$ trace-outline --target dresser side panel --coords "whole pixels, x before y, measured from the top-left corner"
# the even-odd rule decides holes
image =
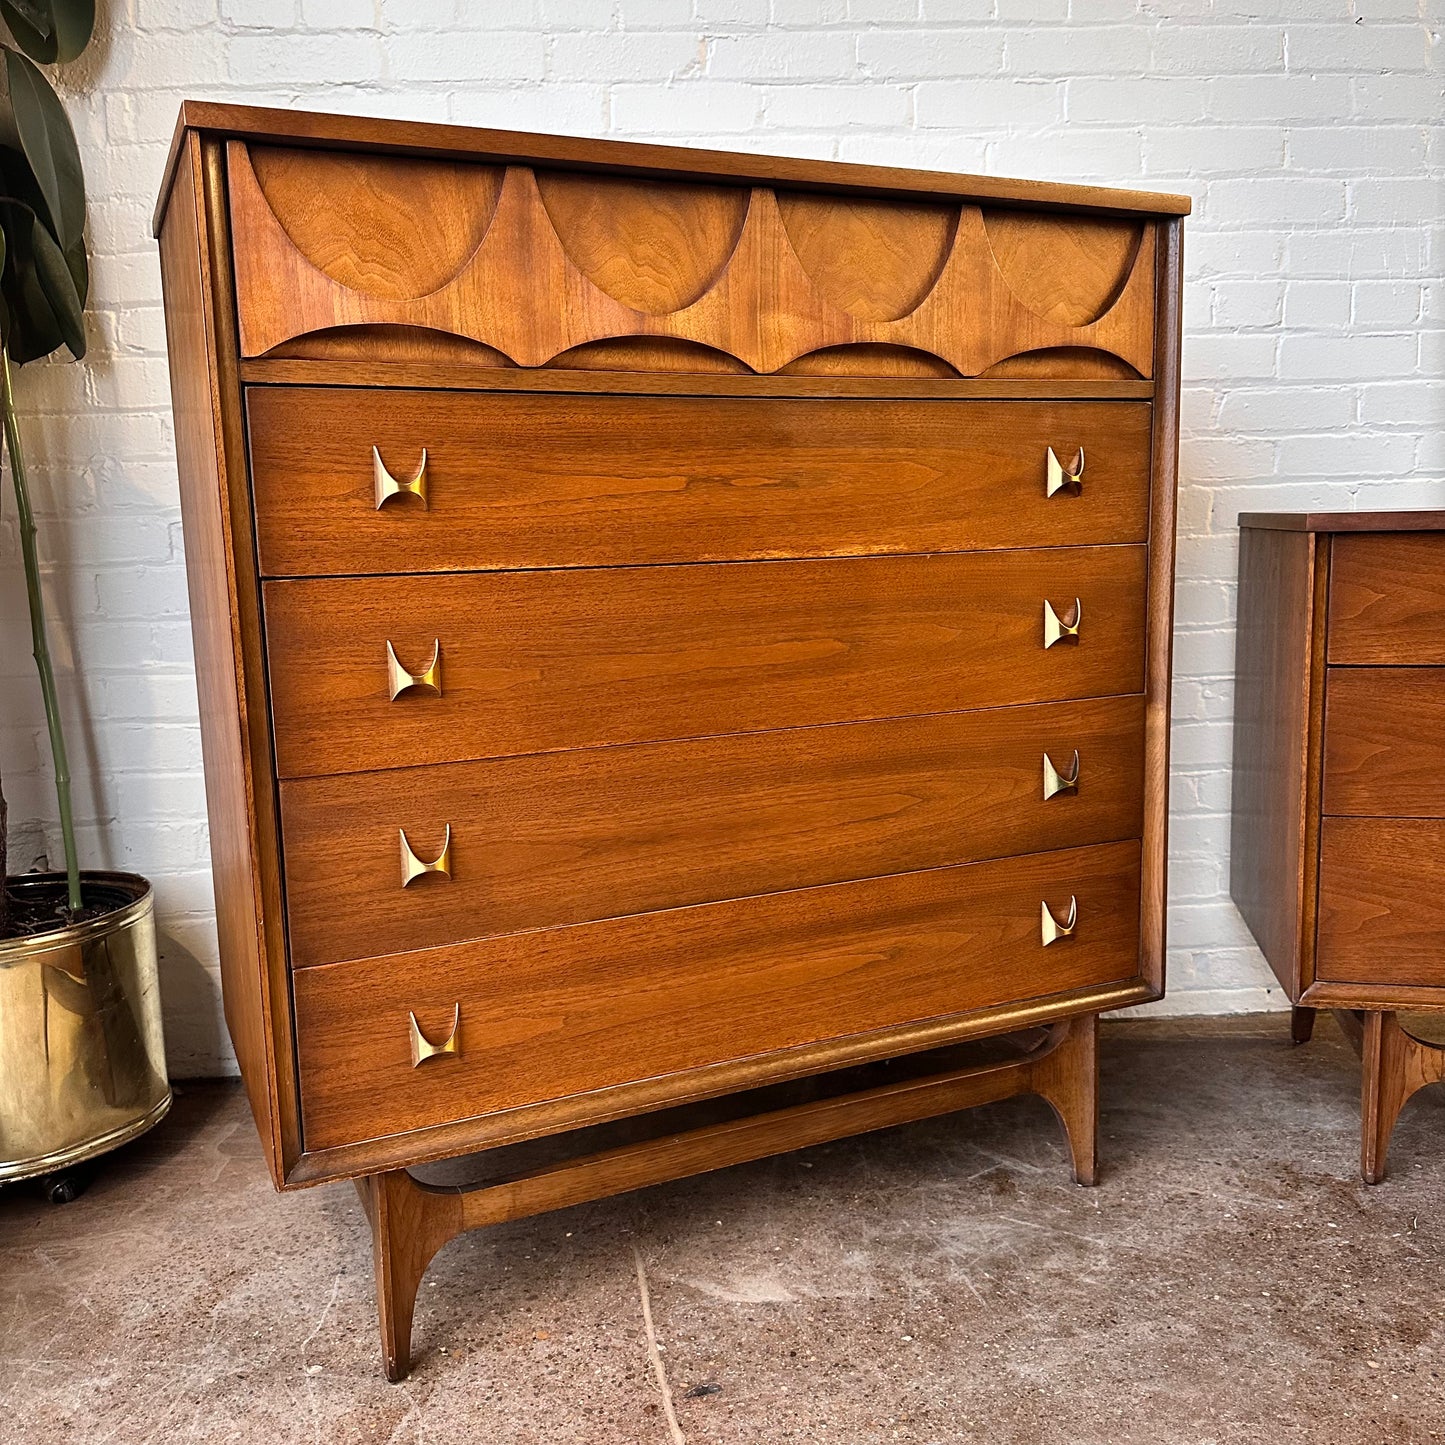
[[[1143,761],[1145,797],[1141,889],[1141,972],[1157,996],[1164,992],[1167,939],[1169,768],[1172,687],[1172,662],[1182,294],[1182,222],[1159,223],[1156,240],[1158,254],[1154,370],[1156,392],[1153,410],[1146,619],[1146,731]]]
[[[1232,800],[1231,895],[1262,951],[1293,1000],[1300,995],[1306,890],[1313,887],[1307,863],[1307,843],[1316,549],[1316,535],[1245,527],[1240,534]]]
[[[223,384],[217,364],[214,278],[209,254],[201,144],[190,136],[160,231],[161,266],[189,595],[196,667],[224,1008],[238,1063],[272,1175],[279,1184],[285,1167],[283,1083],[274,1040],[272,991],[268,974],[251,758],[247,732],[242,639],[237,619],[226,462]]]

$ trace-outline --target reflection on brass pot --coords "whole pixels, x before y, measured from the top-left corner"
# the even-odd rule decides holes
[[[172,1102],[164,1062],[152,893],[149,883],[135,874],[90,871],[82,875],[86,901],[114,901],[107,914],[41,935],[0,941],[0,1180],[24,1178],[71,1166],[135,1137],[163,1117]],[[63,874],[36,874],[11,878],[9,888],[17,899],[64,886]]]

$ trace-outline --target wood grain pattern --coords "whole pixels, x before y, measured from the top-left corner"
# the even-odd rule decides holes
[[[951,251],[959,220],[959,206],[945,202],[907,202],[797,192],[777,194],[777,204],[788,239],[811,282],[835,305],[864,320],[895,321],[915,310],[935,285]]]
[[[264,583],[277,764],[282,778],[328,773],[1136,692],[1143,688],[1144,548],[1109,547],[698,566],[439,575],[431,577],[281,580]],[[404,666],[420,669],[440,642],[444,695],[409,692],[389,701],[385,661],[388,639]],[[1043,646],[1044,599],[1066,618],[1080,599],[1085,617],[1077,645]]]
[[[1315,974],[1322,980],[1365,984],[1383,983],[1445,987],[1445,950],[1441,946],[1441,920],[1445,905],[1445,820],[1325,817],[1321,822],[1318,940]]]
[[[1146,731],[1142,765],[1145,801],[1140,915],[1141,969],[1155,996],[1164,994],[1167,949],[1168,853],[1175,548],[1183,269],[1182,224],[1173,222],[1158,227],[1158,291],[1155,304],[1154,369],[1160,386],[1151,435],[1151,509],[1146,586],[1145,648]]]
[[[185,132],[192,130],[246,138],[257,144],[294,144],[310,149],[362,149],[376,154],[466,158],[500,164],[522,161],[608,174],[692,181],[751,181],[849,195],[875,195],[905,201],[940,196],[1083,212],[1129,212],[1177,216],[1190,213],[1190,197],[1129,189],[855,164],[449,125],[195,101],[182,103],[155,213],[157,232]]]
[[[322,1148],[614,1085],[647,1074],[680,1073],[718,1061],[1050,993],[1132,978],[1138,967],[1139,844],[1125,842],[524,934],[421,953],[307,969],[296,974],[296,1014],[307,1147]],[[445,1033],[460,1002],[459,1052],[412,1068],[408,1010],[426,1031]],[[1077,896],[1080,920],[1076,935],[1046,949],[1039,942],[1040,901],[1064,908]]]
[[[1307,831],[1314,826],[1307,809],[1315,626],[1316,546],[1313,534],[1245,528],[1240,533],[1238,624],[1236,634],[1234,755],[1232,786],[1231,895],[1264,954],[1292,1000],[1298,1001],[1302,990],[1301,957],[1306,944],[1304,913],[1306,891],[1312,891],[1312,876],[1307,876]]]
[[[716,282],[737,246],[748,211],[749,192],[736,186],[710,186],[556,171],[537,171],[536,186],[550,221],[570,260],[601,290],[632,310],[659,316],[688,307]]]
[[[901,210],[886,227],[860,219],[860,201],[815,197],[794,225],[819,276],[812,277],[792,241],[774,189],[752,186],[739,219],[715,187],[664,192],[673,182],[603,181],[601,197],[588,198],[589,177],[508,165],[492,209],[489,187],[479,182],[445,201],[467,233],[484,230],[479,242],[440,285],[388,276],[385,294],[338,281],[340,257],[329,251],[330,274],[313,263],[287,232],[289,216],[262,187],[245,144],[228,145],[232,218],[238,237],[236,281],[243,355],[259,357],[297,336],[340,326],[407,325],[484,343],[522,367],[539,367],[584,345],[614,338],[667,337],[709,347],[766,374],[816,351],[857,344],[909,347],[939,358],[961,375],[974,375],[1016,353],[1084,347],[1111,353],[1146,378],[1152,367],[1155,237],[1147,226],[1101,311],[1080,325],[1057,319],[1070,310],[1056,293],[1079,283],[1073,312],[1093,312],[1098,302],[1097,268],[1058,270],[1047,258],[1095,245],[1100,222],[1046,217],[1047,246],[1009,245],[1010,278],[1001,271],[978,206],[961,205],[926,292],[913,299],[921,284],[917,258],[927,227]],[[371,234],[370,216],[391,210],[377,198],[395,189],[394,169],[414,163],[388,158],[386,182],[374,184],[314,162],[314,152],[297,151],[287,164],[295,174],[311,170],[303,212],[322,207],[348,216],[333,245]],[[426,231],[428,191],[419,185],[409,204],[412,225]],[[832,210],[840,244],[821,247],[815,238]],[[1050,270],[1044,313],[1028,277]],[[906,313],[881,320],[871,315],[905,301]],[[1086,228],[1070,246],[1059,243],[1072,225]],[[1019,211],[1010,235],[1036,219]]]
[[[311,153],[276,147],[255,147],[249,154],[257,182],[271,210],[282,218],[288,239],[313,266],[343,286],[399,301],[418,298],[446,284],[478,246],[493,216],[501,184],[501,169],[452,161],[402,159],[345,152]],[[356,196],[354,206],[336,206],[336,196]]]
[[[401,1169],[355,1181],[373,1234],[374,1264],[385,1370],[390,1380],[400,1380],[410,1372],[414,1306],[419,1285],[432,1258],[447,1242],[464,1232],[877,1129],[931,1117],[1031,1092],[1045,1097],[1064,1125],[1078,1183],[1096,1182],[1097,1097],[1096,1015],[1089,1014],[1054,1025],[1039,1044],[1013,1058],[961,1065],[735,1117],[709,1120],[704,1112],[697,1123],[592,1152],[538,1164],[496,1183],[457,1188],[423,1184]]]
[[[866,377],[838,373],[798,375],[792,365],[773,375],[757,376],[737,368],[737,373],[638,372],[552,366],[530,370],[502,365],[498,352],[488,365],[463,365],[456,362],[388,359],[384,353],[363,361],[353,346],[342,358],[350,364],[337,368],[327,359],[289,358],[277,354],[240,362],[241,379],[248,384],[350,387],[387,387],[502,392],[656,396],[861,397],[880,399],[979,400],[1150,400],[1156,392],[1153,380],[1099,377],[1071,378],[1045,377],[951,378],[912,376]],[[386,337],[386,328],[358,328],[351,336]]]
[[[1378,665],[1445,665],[1445,532],[1411,532],[1340,536],[1334,542],[1329,614],[1329,661],[1333,664]]]
[[[1009,855],[1138,837],[1143,817],[1137,759],[1143,739],[1143,699],[1131,697],[849,725],[291,781],[281,787],[292,963],[300,967],[545,927]],[[436,854],[450,825],[452,874],[399,885],[398,830],[426,857]],[[1065,770],[1076,749],[1081,759],[1079,790],[1044,799],[1040,772],[1045,751]]]
[[[260,660],[253,623],[259,602],[249,567],[251,548],[233,350],[228,344],[229,304],[217,304],[217,275],[225,275],[224,215],[216,213],[216,159],[194,137],[185,152],[160,233],[161,267],[199,705],[225,1019],[272,1177],[279,1184],[300,1151],[281,919],[279,876],[276,866],[274,798],[268,781],[270,746],[264,704],[256,705]]]
[[[252,470],[262,571],[275,576],[633,564],[1137,542],[1147,537],[1150,410],[1144,403],[1025,403],[533,396],[267,387],[248,391]],[[373,493],[373,446],[397,476],[410,476],[427,452],[428,505],[401,497],[378,511]],[[1048,448],[1068,462],[1085,450],[1085,485],[1080,495],[1045,495]]]
[[[1445,668],[1396,668],[1331,668],[1328,675],[1323,768],[1323,810],[1329,814],[1445,818]]]
[[[1025,211],[986,210],[983,214],[987,239],[1002,276],[1022,302],[1043,319],[1068,327],[1086,327],[1109,309],[1127,283],[1146,233],[1142,222],[1120,218],[1040,216]]]

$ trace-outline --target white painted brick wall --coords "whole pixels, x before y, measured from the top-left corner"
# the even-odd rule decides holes
[[[178,101],[187,96],[1179,190],[1191,193],[1181,483],[1171,930],[1171,1011],[1222,1011],[1277,1006],[1281,1000],[1226,895],[1236,514],[1242,509],[1445,505],[1445,288],[1441,282],[1440,0],[432,0],[108,0],[96,51],[63,78],[90,177],[94,275],[88,363],[31,368],[21,376],[74,764],[85,862],[138,869],[156,879],[164,947],[169,1049],[180,1074],[230,1067],[219,1008],[205,822],[156,258],[147,223]],[[55,847],[52,798],[18,576],[12,504],[0,509],[0,741],[17,866]]]

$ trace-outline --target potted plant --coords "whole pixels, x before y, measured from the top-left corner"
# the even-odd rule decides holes
[[[0,0],[0,13],[14,43],[0,42],[0,417],[3,421],[3,454],[13,487],[35,657],[53,761],[66,871],[9,876],[6,865],[6,806],[0,791],[0,1181],[49,1174],[52,1199],[74,1197],[82,1163],[143,1131],[165,1114],[170,1102],[161,1035],[151,886],[135,874],[79,870],[73,826],[69,772],[41,590],[35,526],[13,386],[13,370],[66,346],[77,360],[85,354],[83,311],[88,286],[83,175],[76,141],[62,105],[38,65],[73,60],[87,47],[94,26],[94,0]]]

